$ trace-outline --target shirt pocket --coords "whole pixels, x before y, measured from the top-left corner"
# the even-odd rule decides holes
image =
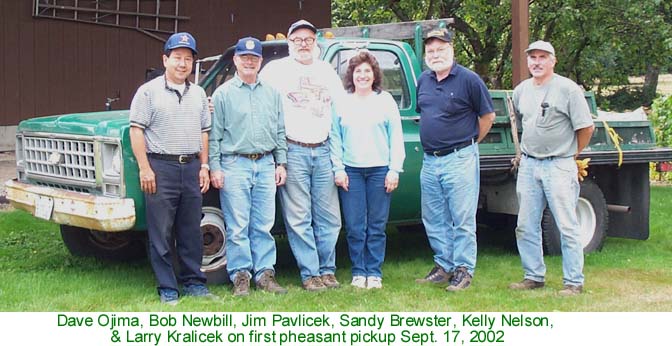
[[[567,119],[566,113],[561,109],[555,106],[551,106],[546,109],[545,113],[542,108],[541,114],[537,118],[536,122],[536,126],[540,128],[545,128],[547,129],[556,127],[560,124]]]
[[[461,102],[459,98],[451,92],[447,92],[444,98],[444,109],[447,114],[452,115],[457,114],[459,111]]]

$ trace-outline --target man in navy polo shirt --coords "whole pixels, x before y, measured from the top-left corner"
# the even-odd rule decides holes
[[[421,181],[422,218],[430,244],[434,252],[435,267],[423,278],[415,281],[421,283],[448,284],[447,291],[459,291],[469,287],[474,273],[477,252],[476,239],[476,213],[479,191],[479,157],[478,144],[485,136],[491,127],[495,117],[492,100],[484,83],[476,73],[454,62],[454,51],[452,43],[452,33],[445,28],[429,32],[425,41],[425,61],[430,70],[423,73],[418,80],[417,110],[420,114],[420,135],[424,153]]]

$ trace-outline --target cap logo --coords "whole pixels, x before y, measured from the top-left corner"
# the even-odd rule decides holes
[[[182,35],[180,39],[180,43],[187,43],[188,45],[189,41],[189,37],[186,35]]]
[[[439,29],[428,32],[427,37],[440,36],[442,36],[446,34],[448,30],[444,28]]]
[[[255,48],[255,42],[252,40],[247,40],[245,44],[246,49],[251,50]]]

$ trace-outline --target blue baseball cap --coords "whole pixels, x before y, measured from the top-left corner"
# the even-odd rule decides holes
[[[314,33],[317,33],[317,30],[315,26],[309,22],[305,20],[301,19],[301,20],[294,22],[290,27],[288,31],[287,37],[288,37],[295,31],[302,28],[306,28],[310,30]]]
[[[180,48],[188,48],[192,50],[195,55],[199,53],[196,48],[196,41],[192,35],[186,32],[179,32],[181,33],[176,33],[170,36],[166,42],[164,46],[164,52],[168,55],[173,49]]]
[[[240,39],[236,45],[234,54],[237,55],[247,55],[245,54],[254,55],[262,58],[262,51],[261,42],[257,39],[253,37],[246,37]]]

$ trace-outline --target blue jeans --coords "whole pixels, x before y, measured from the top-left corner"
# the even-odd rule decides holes
[[[335,273],[335,248],[341,226],[340,213],[337,189],[335,185],[328,145],[324,145],[314,148],[310,148],[288,143],[287,181],[285,185],[280,188],[280,201],[282,205],[285,224],[287,230],[289,243],[298,265],[302,281],[311,277]]]
[[[453,271],[457,267],[465,267],[473,277],[477,256],[476,229],[476,214],[478,201],[480,177],[478,144],[472,145],[441,157],[425,154],[421,174],[421,195],[422,219],[431,247],[434,252],[434,262],[447,271]]]
[[[583,270],[583,247],[580,242],[579,235],[579,228],[576,211],[580,188],[577,177],[577,169],[575,161],[572,157],[541,160],[534,159],[523,155],[518,173],[517,184],[517,195],[519,203],[519,210],[516,234],[518,250],[520,254],[525,278],[540,282],[544,281],[546,269],[543,257],[541,222],[544,209],[548,205],[556,221],[561,236],[563,275],[563,284],[582,285],[584,281]]]
[[[237,155],[222,155],[222,170],[224,174],[224,186],[220,191],[220,200],[222,209],[227,227],[226,247],[227,255],[227,270],[232,282],[237,272],[242,271],[254,274],[257,279],[264,270],[274,270],[276,259],[276,249],[275,240],[271,234],[271,230],[274,224],[276,187],[275,182],[275,165],[272,155],[267,155],[257,160],[253,160]]]
[[[352,264],[352,276],[368,276],[383,277],[381,268],[385,257],[386,237],[385,229],[388,220],[391,197],[391,193],[387,193],[384,185],[388,167],[377,167],[359,168],[346,166],[345,170],[349,179],[349,192],[339,188],[347,234],[347,238],[349,253]]]
[[[203,242],[200,227],[202,196],[199,185],[199,179],[200,161],[196,159],[186,164],[181,164],[175,161],[166,161],[149,157],[149,161],[156,178],[156,193],[152,194],[145,193],[145,206],[149,243],[149,258],[157,280],[159,293],[164,290],[178,292],[178,281],[186,285],[197,285],[206,283],[205,274],[200,270],[203,251]],[[173,243],[176,251],[180,270],[176,277],[173,265]],[[172,234],[173,228],[175,236],[174,240]]]

